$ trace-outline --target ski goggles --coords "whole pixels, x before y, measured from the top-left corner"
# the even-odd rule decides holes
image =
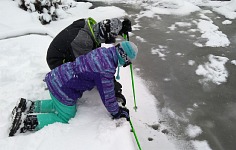
[[[123,66],[124,67],[128,66],[128,65],[132,64],[132,63],[129,58],[128,58],[126,53],[124,51],[120,44],[120,43],[116,45],[117,48],[120,55],[124,61],[125,62]]]

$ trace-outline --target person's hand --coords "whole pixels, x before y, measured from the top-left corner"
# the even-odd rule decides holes
[[[128,109],[123,107],[119,107],[119,112],[116,114],[111,116],[113,116],[113,120],[114,119],[126,118],[127,122],[128,121],[130,120],[129,111]]]
[[[131,22],[128,18],[124,18],[124,21],[122,23],[122,28],[119,33],[119,35],[122,35],[123,33],[127,33],[132,31]]]

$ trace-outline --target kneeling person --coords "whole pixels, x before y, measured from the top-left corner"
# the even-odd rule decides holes
[[[134,59],[135,61],[138,51],[137,46],[133,43],[128,41],[124,41],[112,47],[108,48],[101,47],[94,50],[85,55],[79,56],[75,61],[66,63],[54,69],[47,74],[45,78],[49,91],[51,99],[47,100],[30,101],[23,99],[13,111],[14,116],[12,125],[9,136],[13,136],[17,132],[35,131],[41,129],[45,126],[57,122],[66,123],[76,115],[76,103],[78,99],[82,97],[83,92],[91,90],[96,86],[100,95],[102,101],[107,110],[115,120],[123,117],[129,120],[129,110],[118,105],[117,99],[115,95],[114,84],[114,76],[117,67],[123,66],[124,67],[129,65]],[[26,117],[24,120],[21,115],[26,112]],[[30,113],[32,113],[39,113],[36,115]],[[20,127],[23,122],[23,127]]]

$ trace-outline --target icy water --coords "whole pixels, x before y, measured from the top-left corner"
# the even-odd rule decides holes
[[[139,50],[138,58],[135,63],[135,68],[141,69],[136,73],[145,80],[150,90],[159,102],[157,106],[163,113],[163,120],[170,128],[170,134],[180,140],[190,141],[191,140],[207,141],[212,150],[236,150],[236,91],[236,66],[229,62],[236,59],[236,22],[234,21],[229,25],[223,25],[222,21],[226,20],[224,17],[216,13],[204,14],[210,17],[214,24],[219,26],[219,30],[226,34],[231,43],[229,47],[221,47],[217,48],[207,47],[198,47],[193,44],[202,35],[198,32],[183,32],[189,29],[198,29],[191,21],[200,19],[200,12],[190,14],[192,15],[180,17],[181,16],[159,15],[159,17],[149,18],[145,17],[141,18],[139,23],[142,27],[138,30],[133,31],[134,35],[130,37],[130,40],[138,44]],[[198,81],[203,78],[195,73],[199,64],[203,64],[208,61],[208,54],[219,56],[223,56],[230,59],[225,66],[229,74],[226,82],[219,85],[211,83],[202,86]],[[141,8],[135,8],[130,5],[114,4],[123,9],[130,15],[133,23],[137,16],[134,14],[139,14]],[[189,124],[199,126],[203,132],[198,136],[194,138],[190,138],[186,133],[186,129]],[[191,23],[191,27],[179,27],[174,30],[170,30],[170,26],[176,22],[187,22]],[[151,49],[162,49],[165,56],[161,57]],[[195,64],[191,66],[188,63],[189,59],[195,61]],[[146,40],[146,42],[142,42],[135,36],[138,36]],[[190,147],[186,147],[180,146],[179,149],[191,149]],[[96,3],[96,5],[110,5],[106,4]],[[206,10],[211,8],[201,8]]]

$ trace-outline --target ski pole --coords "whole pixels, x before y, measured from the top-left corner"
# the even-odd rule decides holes
[[[142,149],[141,147],[137,136],[135,130],[131,121],[131,120],[130,118],[129,122],[134,136],[137,144],[139,148],[139,150],[143,150]]]
[[[135,90],[134,81],[133,72],[133,68],[131,63],[130,66],[131,78],[132,82],[132,86],[134,101],[134,110],[137,111],[136,101]],[[126,33],[125,33],[123,37],[124,37],[125,40],[129,41],[129,36],[128,32]]]
[[[133,72],[133,68],[131,63],[130,65],[130,69],[132,82],[133,95],[134,99],[134,106],[135,104],[134,108],[136,112],[137,110],[136,101],[135,90],[134,86],[135,88],[134,83]]]

